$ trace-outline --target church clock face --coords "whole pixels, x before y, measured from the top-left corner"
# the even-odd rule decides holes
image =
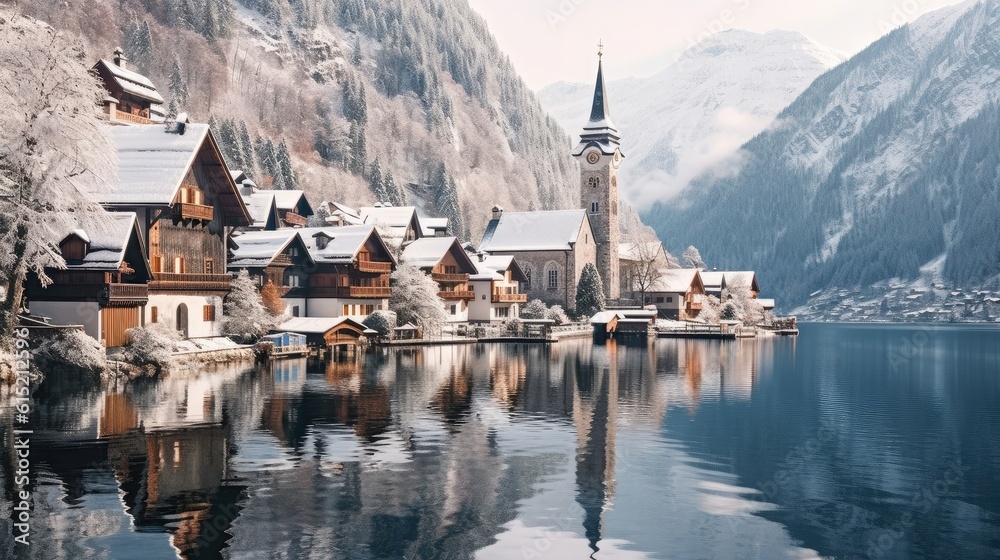
[[[598,163],[600,159],[600,155],[597,151],[592,151],[587,154],[586,159],[589,164],[594,165]]]

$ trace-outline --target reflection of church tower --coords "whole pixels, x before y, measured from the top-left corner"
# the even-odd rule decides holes
[[[574,399],[574,419],[578,433],[576,477],[577,483],[577,501],[584,511],[583,525],[590,548],[596,553],[603,534],[603,513],[613,499],[615,487],[614,482],[615,471],[618,377],[616,346],[615,341],[609,341],[607,347],[608,368],[598,364],[578,364],[577,394]]]
[[[620,294],[618,245],[619,241],[618,194],[618,168],[624,155],[619,148],[620,137],[611,120],[604,79],[602,64],[600,60],[590,118],[584,127],[579,143],[571,154],[581,162],[581,207],[587,210],[597,246],[597,266],[603,282],[606,296],[610,299],[618,299]],[[603,53],[599,51],[599,59]]]

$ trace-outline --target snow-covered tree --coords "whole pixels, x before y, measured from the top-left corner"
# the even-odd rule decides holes
[[[665,251],[655,234],[644,233],[628,236],[627,244],[629,258],[621,260],[621,285],[623,292],[629,293],[642,305],[646,304],[646,294],[650,287],[664,276],[664,269],[680,267],[675,259]]]
[[[391,310],[397,314],[397,321],[401,324],[411,323],[423,327],[424,333],[433,333],[439,331],[444,325],[447,319],[444,308],[444,301],[438,296],[439,285],[417,267],[410,265],[402,265],[391,275],[392,289],[389,305]]]
[[[140,366],[151,365],[161,369],[169,365],[181,339],[180,333],[174,328],[163,322],[147,324],[145,327],[129,329],[126,333],[127,341],[121,357],[124,362]]]
[[[97,340],[78,329],[64,329],[51,332],[35,343],[32,353],[32,357],[38,367],[44,371],[48,371],[56,367],[67,368],[93,374],[99,374],[107,368],[107,357],[105,349]]]
[[[369,315],[363,322],[365,326],[378,332],[378,336],[385,338],[389,336],[397,325],[397,317],[395,312],[378,310]]]
[[[546,314],[548,311],[548,307],[539,299],[534,299],[523,306],[520,310],[520,315],[522,319],[544,319]]]
[[[327,227],[327,220],[330,216],[328,205],[324,202],[317,207],[313,214],[307,218],[307,227]]]
[[[36,272],[45,284],[44,266],[65,266],[56,246],[55,232],[62,230],[63,220],[74,212],[104,212],[92,199],[92,194],[106,189],[117,173],[117,157],[99,119],[99,102],[105,94],[97,79],[84,64],[86,56],[82,48],[47,25],[14,13],[0,11],[0,129],[0,248],[0,283],[6,296],[0,304],[0,344],[9,343],[23,293],[23,284],[28,271]]]
[[[682,254],[683,261],[685,268],[690,268],[705,269],[706,266],[697,248],[693,246],[689,246]]]
[[[736,311],[736,316],[733,320],[741,320],[745,325],[754,326],[763,323],[766,317],[765,311],[759,301],[753,297],[750,284],[746,279],[736,278],[726,286],[722,293],[723,309],[723,315],[727,314],[724,306],[731,303]]]
[[[223,333],[243,343],[256,342],[262,336],[275,327],[277,323],[276,319],[265,306],[253,279],[249,275],[246,269],[242,269],[236,276],[231,284],[231,290],[224,300],[225,315],[223,325]]]
[[[125,53],[129,58],[131,62],[141,73],[148,74],[152,65],[153,45],[150,30],[148,23],[144,20],[140,22],[138,19],[133,19],[125,33]]]
[[[605,297],[603,283],[599,273],[596,267],[593,263],[587,263],[583,269],[577,286],[575,306],[576,314],[588,318],[605,309]]]
[[[555,325],[561,325],[569,322],[569,318],[565,311],[561,305],[554,305],[546,311],[543,318],[554,321]]]
[[[188,89],[182,73],[179,59],[175,56],[170,76],[169,85],[170,100],[168,106],[168,116],[172,117],[176,117],[178,113],[182,111],[188,100]]]

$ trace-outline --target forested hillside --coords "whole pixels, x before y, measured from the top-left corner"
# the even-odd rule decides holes
[[[1000,194],[1000,86],[1000,2],[993,0],[981,3],[967,3],[930,14],[886,36],[850,60],[822,76],[779,116],[776,125],[744,146],[742,167],[733,176],[703,176],[679,199],[655,207],[645,218],[674,247],[696,244],[713,267],[754,266],[767,292],[776,294],[785,305],[803,303],[811,293],[836,286],[847,288],[889,281],[943,282],[959,289],[994,283],[1000,270]]]
[[[208,0],[84,0],[76,2],[41,0],[19,5],[24,13],[79,36],[91,64],[121,44],[133,67],[149,76],[164,94],[172,111],[186,111],[193,120],[213,122],[232,167],[247,169],[259,183],[277,188],[304,188],[313,199],[339,200],[356,205],[383,201],[432,207],[452,218],[458,234],[474,238],[484,227],[493,203],[516,209],[571,207],[578,203],[576,165],[570,157],[568,137],[544,112],[493,39],[484,21],[466,3],[440,0]]]

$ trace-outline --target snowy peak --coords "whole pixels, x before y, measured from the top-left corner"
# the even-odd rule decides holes
[[[794,32],[774,31],[763,34],[742,30],[730,30],[716,34],[693,46],[660,72],[650,77],[609,80],[607,95],[628,161],[622,168],[622,196],[642,209],[657,200],[668,199],[684,188],[690,180],[712,166],[733,156],[741,145],[766,128],[778,113],[791,102],[818,76],[844,59],[842,54]],[[577,134],[585,126],[590,110],[593,84],[560,82],[543,88],[538,94],[543,106],[570,134]],[[614,77],[614,67],[606,67],[606,77]]]

